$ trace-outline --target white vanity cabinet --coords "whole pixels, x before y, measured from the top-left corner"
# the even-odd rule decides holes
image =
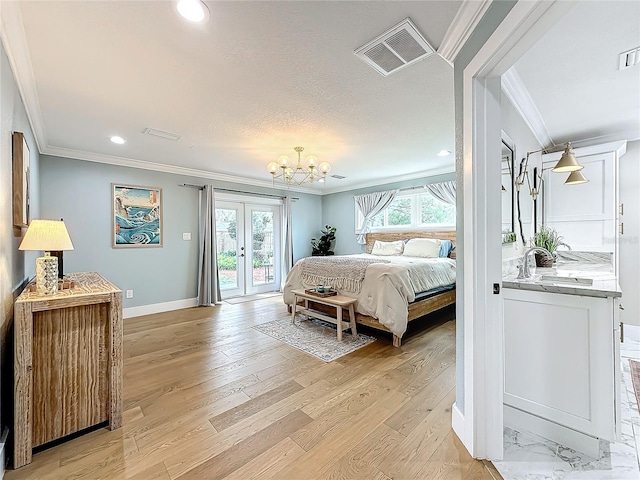
[[[596,457],[600,439],[616,442],[620,431],[620,369],[618,299],[611,296],[599,297],[504,288],[504,389],[505,425],[529,431]]]

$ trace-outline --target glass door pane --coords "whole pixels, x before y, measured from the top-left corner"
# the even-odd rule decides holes
[[[244,224],[243,217],[244,205],[224,202],[216,202],[216,247],[220,287],[223,298],[244,294]]]
[[[279,283],[279,235],[277,235],[279,226],[278,207],[248,205],[246,215],[247,220],[246,229],[250,234],[250,239],[247,243],[248,250],[246,255],[252,261],[247,263],[247,270],[246,277],[249,281],[247,287],[247,293],[257,293],[277,290]]]

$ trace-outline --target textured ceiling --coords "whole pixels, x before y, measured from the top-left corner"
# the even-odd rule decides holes
[[[640,46],[640,1],[581,1],[575,3],[569,13],[542,38],[516,63],[515,68],[537,107],[552,141],[556,145],[571,141],[591,140],[595,141],[636,140],[640,138],[640,64],[622,71],[618,70],[618,54]]]
[[[453,67],[437,54],[385,78],[352,54],[354,50],[409,16],[436,50],[462,2],[455,1],[403,2],[239,2],[207,2],[212,18],[203,25],[191,25],[176,15],[171,1],[78,2],[30,1],[19,5],[46,139],[45,151],[64,149],[73,156],[104,155],[271,181],[265,165],[282,154],[295,155],[293,147],[299,145],[333,165],[331,173],[347,177],[343,180],[330,179],[322,189],[328,191],[453,169],[453,158],[435,156],[441,149],[454,151]],[[183,138],[176,143],[141,133],[148,127],[180,134]],[[108,136],[116,134],[128,140],[124,146],[112,144]]]

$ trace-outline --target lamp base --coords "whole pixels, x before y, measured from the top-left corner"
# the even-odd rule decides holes
[[[36,291],[38,295],[56,295],[58,288],[58,259],[49,255],[47,252],[45,256],[36,258]]]

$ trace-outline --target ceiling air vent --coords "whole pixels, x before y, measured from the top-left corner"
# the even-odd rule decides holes
[[[332,178],[338,179],[342,179],[346,178],[345,176],[337,175],[331,175]]]
[[[146,128],[143,132],[143,133],[162,138],[169,140],[176,141],[180,140],[182,138],[181,135],[176,134],[160,130],[150,128]]]
[[[619,70],[621,70],[640,64],[640,46],[631,50],[621,53],[619,57]]]
[[[365,45],[354,51],[355,54],[382,75],[386,76],[427,57],[435,53],[435,51],[424,38],[410,19],[407,18]]]

